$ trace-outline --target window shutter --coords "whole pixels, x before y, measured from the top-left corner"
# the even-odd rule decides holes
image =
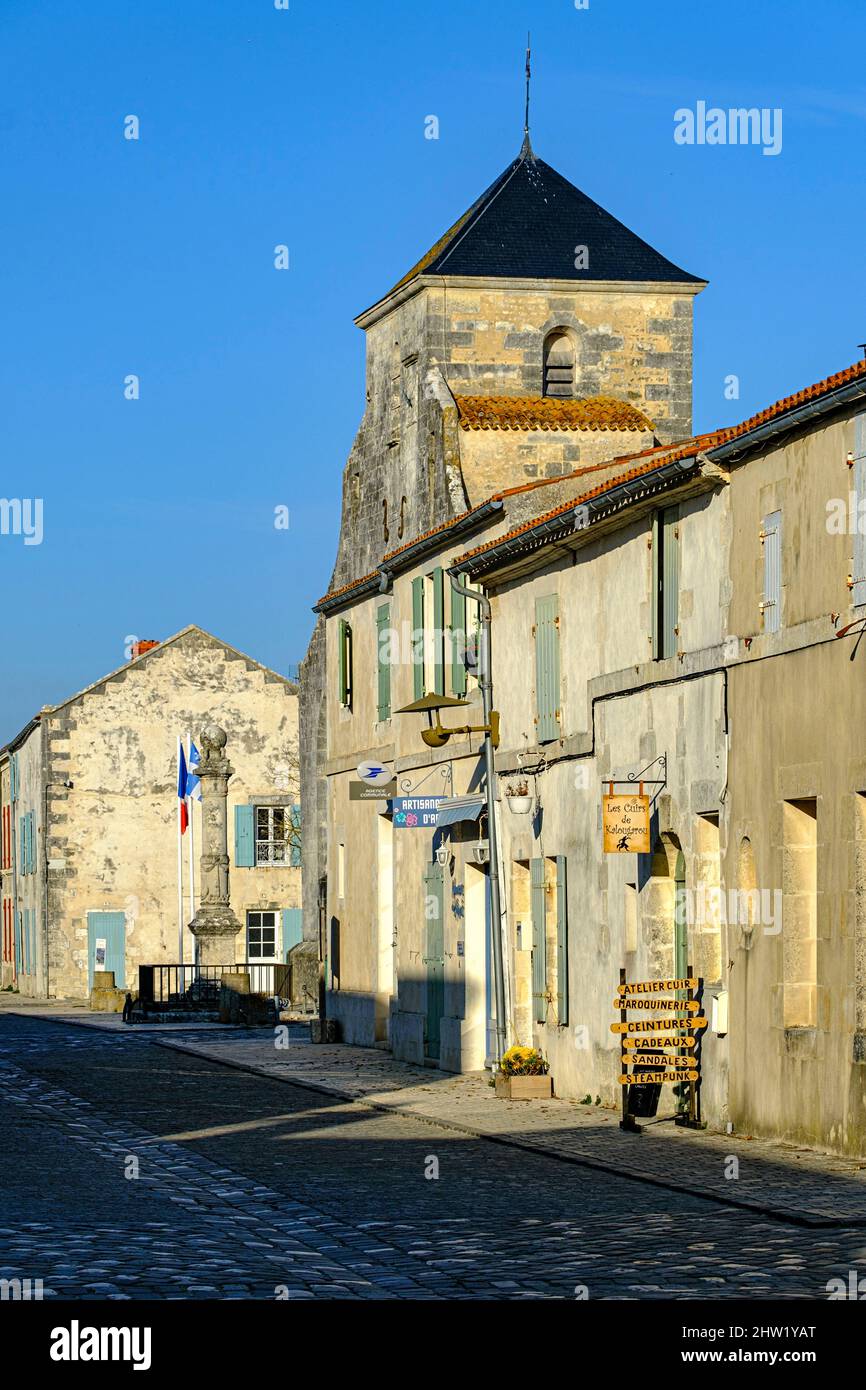
[[[36,872],[36,841],[34,812],[32,810],[28,816],[29,825],[28,832],[29,872],[32,874]]]
[[[444,649],[444,576],[442,567],[437,567],[432,574],[433,593],[434,665],[434,692],[443,696],[445,692]]]
[[[10,758],[10,802],[15,802],[18,797],[18,758],[17,754],[12,754]]]
[[[661,607],[663,656],[670,657],[676,653],[678,646],[678,631],[679,545],[677,534],[679,519],[678,507],[667,508],[662,514],[662,603]]]
[[[661,640],[661,625],[659,620],[662,588],[661,583],[660,558],[662,541],[659,512],[654,512],[652,520],[651,549],[652,570],[651,589],[651,621],[652,657],[656,660],[661,659],[663,655]]]
[[[249,805],[236,805],[235,810],[235,866],[240,867],[255,867],[254,807]]]
[[[559,1024],[567,1024],[569,1008],[568,973],[568,922],[567,899],[567,863],[566,856],[561,855],[556,857],[556,928],[557,950],[557,1020]]]
[[[18,825],[18,864],[19,874],[23,876],[27,873],[26,862],[26,817],[20,815]]]
[[[424,879],[426,934],[426,956],[435,964],[441,962],[444,966],[444,867],[436,862],[425,866]],[[433,899],[431,912],[430,903]]]
[[[530,865],[530,882],[532,933],[532,980],[534,1019],[540,1023],[545,1022],[546,1014],[547,970],[546,964],[545,866],[543,858],[533,858]]]
[[[283,937],[283,952],[286,957],[289,951],[303,940],[302,924],[303,920],[302,910],[297,908],[283,910],[282,915]]]
[[[376,620],[378,700],[377,713],[380,722],[391,718],[390,643],[387,638],[390,627],[390,604],[384,604],[377,609]]]
[[[341,618],[338,631],[340,702],[344,707],[352,707],[352,630],[350,624]]]
[[[781,533],[782,515],[779,510],[765,517],[762,528],[763,534],[763,567],[764,571],[763,592],[763,624],[765,633],[778,631],[781,625]]]
[[[290,814],[292,832],[290,842],[290,867],[301,867],[302,848],[300,843],[301,821],[301,806],[297,804],[292,804]]]
[[[866,534],[861,533],[861,508],[866,514],[866,412],[855,417],[855,432],[853,480],[853,487],[855,495],[855,529],[853,549],[852,580],[853,578],[852,602],[857,605],[866,603]]]
[[[412,654],[414,693],[414,699],[420,699],[424,694],[424,650],[425,646],[424,621],[424,579],[422,575],[412,579]]]
[[[558,596],[554,594],[537,599],[535,606],[536,632],[536,671],[537,735],[539,743],[558,739],[560,732],[559,695],[560,691],[560,661],[558,611]]]
[[[452,635],[452,652],[451,675],[452,693],[456,696],[465,695],[467,687],[466,670],[463,660],[463,656],[467,640],[466,625],[466,599],[464,595],[457,593],[452,587],[451,596],[450,630]]]

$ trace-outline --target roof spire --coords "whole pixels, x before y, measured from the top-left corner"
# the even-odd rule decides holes
[[[531,37],[528,32],[527,40],[525,74],[526,80],[524,136],[521,152],[521,158],[534,158],[534,153],[531,145],[529,128],[530,91],[531,69]]]

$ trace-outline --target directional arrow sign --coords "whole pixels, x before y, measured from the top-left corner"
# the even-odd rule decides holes
[[[699,1072],[692,1070],[642,1072],[632,1075],[620,1075],[619,1084],[623,1085],[646,1084],[663,1084],[699,1081]]]
[[[626,996],[620,996],[613,1001],[613,1008],[618,1009],[633,1009],[656,1012],[682,1012],[697,1013],[700,1008],[699,1002],[691,999],[683,1000],[633,998]]]
[[[622,1043],[627,1050],[656,1050],[667,1047],[691,1049],[695,1046],[695,1038],[690,1036],[680,1037],[670,1034],[653,1034],[639,1038],[626,1037]]]
[[[688,1016],[681,1018],[668,1018],[653,1020],[642,1020],[610,1023],[610,1031],[616,1033],[671,1032],[678,1029],[690,1032],[706,1028],[709,1021],[704,1017]]]
[[[698,985],[698,979],[689,977],[678,979],[622,983],[618,987],[619,994],[631,996],[637,994],[667,992],[696,989]]]

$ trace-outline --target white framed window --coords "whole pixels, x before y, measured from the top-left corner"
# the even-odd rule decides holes
[[[256,806],[255,811],[255,864],[285,863],[288,858],[287,830],[288,826],[287,808],[280,806]]]
[[[277,960],[278,938],[278,915],[276,911],[250,911],[247,915],[247,963],[265,963]]]

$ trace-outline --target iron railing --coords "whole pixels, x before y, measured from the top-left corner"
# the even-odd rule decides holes
[[[219,1000],[220,985],[223,975],[241,972],[250,974],[250,994],[279,998],[288,1002],[290,967],[283,962],[240,962],[225,965],[163,964],[139,965],[139,997],[142,1002],[180,1007],[215,1006]]]

